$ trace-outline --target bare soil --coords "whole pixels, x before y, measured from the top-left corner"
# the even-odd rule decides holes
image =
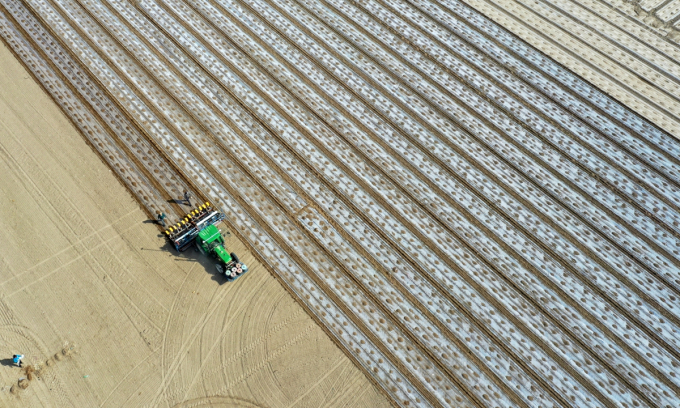
[[[0,244],[0,341],[4,354],[25,353],[25,364],[45,364],[39,376],[27,390],[28,380],[18,383],[20,369],[8,364],[0,366],[1,406],[165,407],[170,406],[256,406],[279,407],[304,406],[387,406],[387,401],[320,328],[233,235],[226,244],[251,266],[249,273],[233,283],[225,283],[214,275],[213,266],[197,253],[174,254],[136,202],[4,44],[0,43]],[[79,344],[75,353],[68,345]]]

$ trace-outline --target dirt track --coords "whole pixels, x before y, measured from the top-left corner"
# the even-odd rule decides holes
[[[0,33],[150,214],[163,209],[175,222],[185,209],[167,203],[181,184],[223,209],[234,232],[347,354],[396,404],[429,406],[673,406],[680,395],[680,381],[674,373],[680,365],[680,279],[680,143],[673,137],[457,0],[320,0],[141,0],[133,3],[120,0],[1,0]],[[675,114],[663,79],[649,96],[673,122]],[[169,376],[181,372],[179,362],[162,360]],[[167,395],[159,391],[152,402]]]
[[[227,245],[252,266],[250,272],[231,286],[213,276],[213,266],[190,254],[180,257],[170,252],[139,205],[13,55],[0,42],[0,202],[0,348],[4,353],[0,370],[0,406],[50,407],[193,406],[251,407],[336,406],[388,406],[387,401],[270,274],[262,268],[237,239],[230,238]],[[25,363],[42,365],[41,374],[14,395],[8,391],[23,374],[7,362],[12,353],[25,353]],[[68,357],[61,355],[63,347],[72,352]]]

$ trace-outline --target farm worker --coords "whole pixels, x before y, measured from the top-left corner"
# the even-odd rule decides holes
[[[13,361],[18,367],[22,367],[22,360],[24,357],[24,355],[16,354],[17,355],[13,355]]]
[[[184,196],[183,194],[184,199],[190,207],[191,205],[191,195],[188,191],[184,191]]]
[[[164,227],[166,226],[165,222],[166,216],[163,212],[159,213],[158,212],[157,218],[160,224]]]

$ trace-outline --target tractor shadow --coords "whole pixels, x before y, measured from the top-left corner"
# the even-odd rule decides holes
[[[169,242],[167,242],[160,249],[161,251],[169,253],[173,255],[175,262],[183,262],[198,263],[205,271],[207,273],[211,275],[211,279],[221,285],[229,282],[226,277],[218,272],[215,266],[216,262],[209,256],[203,254],[193,245],[185,251],[181,252],[177,252],[173,245]],[[191,273],[196,273],[193,269]]]

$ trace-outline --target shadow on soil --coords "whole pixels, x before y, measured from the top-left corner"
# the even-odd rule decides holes
[[[167,252],[173,255],[175,262],[189,262],[193,263],[196,262],[200,264],[206,272],[212,275],[211,279],[221,285],[229,282],[224,275],[218,273],[217,269],[216,269],[214,260],[198,251],[193,244],[190,248],[183,252],[177,252],[171,243],[167,242],[159,249],[142,248],[142,250],[149,251],[156,251]]]
[[[0,365],[5,366],[15,366],[15,365],[12,358],[7,358],[5,359],[1,359],[0,361]]]
[[[166,202],[170,204],[183,205],[191,207],[187,202],[186,200],[182,199],[170,199]],[[194,204],[196,203],[194,202],[193,202]]]
[[[171,243],[165,240],[165,235],[161,234],[156,235],[160,238],[163,238],[165,243],[159,248],[139,248],[143,251],[160,252],[166,252],[172,255],[175,262],[196,262],[200,264],[206,272],[212,275],[211,279],[221,285],[229,282],[226,277],[218,272],[215,266],[215,262],[209,257],[199,252],[197,248],[193,245],[183,252],[178,252]],[[160,226],[159,222],[157,220],[147,219],[141,223],[148,224],[156,224]],[[224,232],[225,238],[232,236],[229,231]],[[178,201],[176,203],[183,203],[183,200],[168,200],[168,202]]]

